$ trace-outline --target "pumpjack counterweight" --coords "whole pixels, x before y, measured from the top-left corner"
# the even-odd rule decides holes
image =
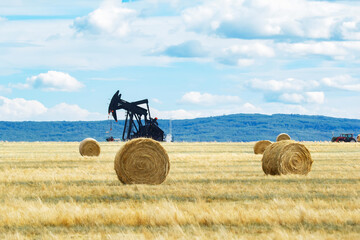
[[[150,111],[148,103],[148,99],[146,99],[134,102],[128,102],[120,98],[119,89],[113,96],[109,104],[108,113],[112,115],[115,121],[117,122],[117,117],[116,110],[124,109],[126,111],[125,120],[122,138],[123,141],[129,140],[135,138],[144,137],[151,138],[158,141],[164,141],[165,138],[163,130],[160,129],[157,122],[157,118],[151,118]],[[146,108],[139,106],[140,105],[146,105]]]

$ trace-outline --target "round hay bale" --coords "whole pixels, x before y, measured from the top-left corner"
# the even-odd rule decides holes
[[[258,141],[254,146],[254,153],[257,154],[263,154],[267,146],[271,145],[271,141],[267,140],[260,140],[262,141]]]
[[[99,156],[100,152],[100,146],[96,140],[92,138],[87,138],[80,142],[79,149],[79,151],[82,156]]]
[[[275,175],[288,174],[299,174],[306,175],[310,172],[313,161],[310,153],[308,149],[302,144],[297,143],[293,141],[285,141],[287,140],[273,143],[266,148],[263,154],[262,163],[262,168],[265,174]]]
[[[360,133],[357,137],[357,142],[360,142]]]
[[[276,143],[277,142],[285,140],[291,140],[290,136],[289,135],[285,133],[282,133],[278,135],[276,139]]]
[[[116,154],[114,163],[114,167],[119,180],[125,184],[161,184],[166,178],[170,169],[170,164],[168,155],[166,151],[159,142],[149,138],[137,138],[126,143]]]

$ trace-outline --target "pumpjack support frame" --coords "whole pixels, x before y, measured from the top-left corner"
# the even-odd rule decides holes
[[[141,100],[134,102],[128,102],[120,98],[119,89],[113,96],[109,104],[108,113],[112,115],[115,121],[117,122],[117,117],[116,110],[124,109],[126,112],[126,114],[124,126],[122,138],[123,141],[129,140],[134,138],[143,137],[151,138],[158,141],[164,141],[165,137],[163,130],[160,129],[157,122],[157,118],[152,118],[150,112],[148,103],[148,99]],[[139,105],[146,105],[146,108],[143,107]]]

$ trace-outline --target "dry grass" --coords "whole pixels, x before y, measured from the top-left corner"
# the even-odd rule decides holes
[[[311,172],[307,175],[264,176],[261,166],[261,155],[254,155],[253,150],[254,143],[162,143],[169,155],[171,163],[171,170],[165,182],[160,185],[123,185],[117,178],[114,168],[114,156],[123,143],[100,143],[102,152],[99,157],[81,157],[78,150],[78,143],[0,143],[0,239],[199,239],[360,239],[360,143],[325,143],[303,142],[310,151],[314,161]]]

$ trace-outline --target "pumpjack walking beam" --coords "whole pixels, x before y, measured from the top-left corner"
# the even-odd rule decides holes
[[[121,99],[121,95],[118,90],[113,96],[109,105],[108,113],[112,115],[115,121],[117,122],[117,117],[116,110],[123,109],[126,111],[126,116],[125,120],[123,133],[122,138],[124,141],[139,137],[147,137],[152,138],[158,141],[164,141],[164,133],[158,126],[157,122],[157,118],[151,118],[150,111],[148,103],[148,99],[141,100],[137,101],[131,103]],[[146,105],[146,109],[138,105]]]

